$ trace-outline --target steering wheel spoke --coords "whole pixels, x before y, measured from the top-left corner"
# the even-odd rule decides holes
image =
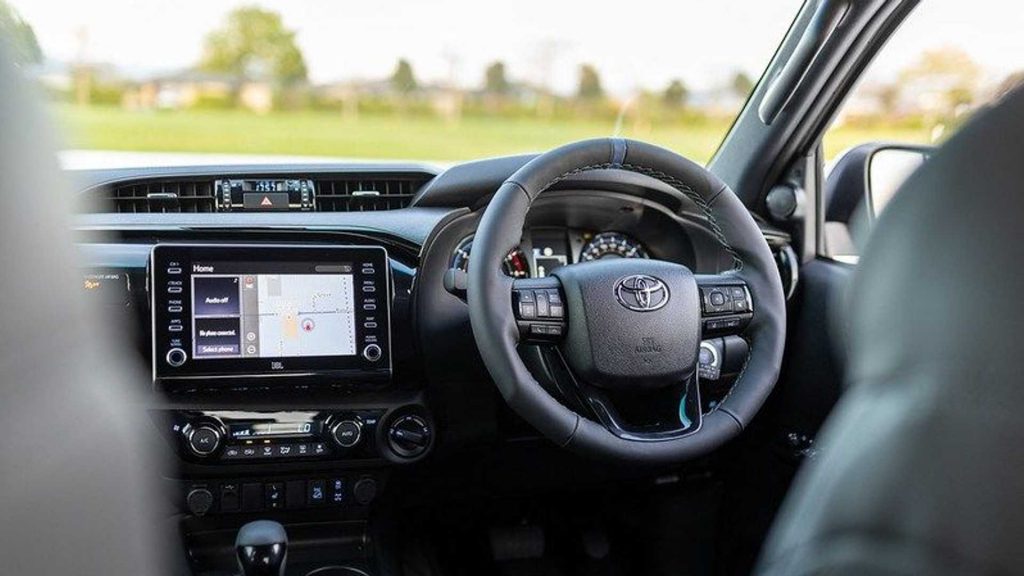
[[[520,343],[552,344],[561,342],[567,331],[567,315],[564,294],[560,281],[554,276],[542,278],[518,279],[513,282],[512,291],[512,300],[513,310],[520,337]]]
[[[695,376],[675,385],[648,391],[615,392],[591,385],[578,377],[557,348],[549,348],[544,354],[548,374],[565,402],[601,425],[614,435],[627,440],[646,441],[657,441],[684,436],[699,429],[701,422],[701,408],[700,391]]]

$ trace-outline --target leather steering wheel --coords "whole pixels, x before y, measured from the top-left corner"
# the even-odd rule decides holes
[[[766,241],[747,209],[724,182],[700,166],[668,150],[637,141],[606,137],[565,145],[533,159],[502,184],[487,207],[475,236],[470,259],[467,297],[474,336],[486,366],[509,406],[555,443],[582,453],[628,462],[671,463],[705,454],[738,434],[750,422],[774,386],[779,373],[785,338],[785,306],[780,278]],[[710,275],[696,275],[680,264],[647,259],[608,259],[559,268],[546,279],[513,280],[502,273],[500,263],[520,242],[527,212],[535,199],[556,183],[583,172],[607,169],[641,173],[670,185],[697,205],[721,246],[733,258],[733,269]],[[697,367],[702,338],[739,335],[749,347],[746,361],[729,393],[711,409],[701,411]],[[561,362],[551,370],[570,385],[541,385],[525,364],[517,349],[521,343],[542,343]]]

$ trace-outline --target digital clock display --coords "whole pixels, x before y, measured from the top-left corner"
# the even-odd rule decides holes
[[[251,182],[251,189],[256,192],[275,192],[281,189],[278,185],[281,181],[269,180],[259,180]]]

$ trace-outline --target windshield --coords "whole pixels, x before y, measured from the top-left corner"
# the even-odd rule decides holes
[[[742,2],[636,0],[608,11],[590,3],[525,0],[502,8],[472,0],[347,2],[328,0],[240,2],[212,0],[202,2],[110,0],[68,3],[54,0],[0,0],[0,9],[19,32],[13,35],[23,67],[46,89],[69,149],[114,152],[204,153],[452,161],[543,150],[578,139],[615,134],[655,142],[704,163],[713,155],[797,12],[802,1]]]

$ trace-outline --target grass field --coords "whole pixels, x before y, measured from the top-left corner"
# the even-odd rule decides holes
[[[56,106],[55,113],[66,134],[66,147],[82,149],[166,152],[299,155],[356,158],[455,161],[515,153],[545,150],[574,140],[611,134],[613,126],[608,121],[549,121],[527,118],[464,118],[455,123],[436,118],[361,115],[357,120],[346,120],[339,114],[318,111],[280,112],[259,116],[243,111],[206,110],[133,112],[114,107],[90,107]],[[620,135],[650,141],[670,148],[702,164],[712,156],[730,126],[727,122],[710,122],[694,126],[677,125],[639,129],[627,122]],[[831,131],[824,141],[828,158],[851,145],[871,140],[926,141],[927,133],[915,130],[873,130],[842,128]]]

